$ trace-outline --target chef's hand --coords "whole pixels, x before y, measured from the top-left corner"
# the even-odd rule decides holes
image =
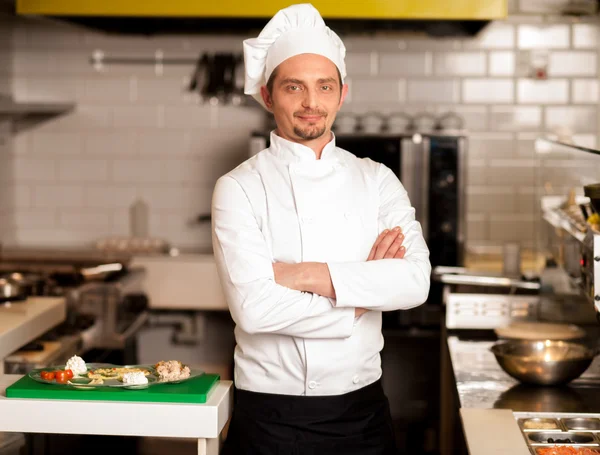
[[[367,261],[376,260],[387,258],[395,258],[399,259],[403,258],[406,250],[402,243],[404,239],[401,228],[398,226],[390,230],[386,229],[377,238],[371,250]]]
[[[402,245],[404,238],[400,227],[396,227],[391,230],[384,230],[377,238],[371,250],[367,261],[383,259],[384,258],[395,258],[400,259],[404,257],[405,249]],[[355,308],[355,317],[357,318],[361,316],[369,310],[362,308]]]
[[[361,316],[369,310],[362,308],[355,308],[355,318],[357,318]]]
[[[335,291],[332,284],[328,269],[326,264],[318,263],[303,263],[291,264],[279,262],[273,263],[274,278],[277,284],[292,289],[305,292],[314,292],[325,297],[335,298]],[[369,310],[362,308],[355,308],[355,318],[357,318]],[[320,279],[315,278],[320,276]]]

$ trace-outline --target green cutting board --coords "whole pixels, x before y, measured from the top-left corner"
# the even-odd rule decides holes
[[[141,390],[130,390],[122,388],[104,388],[88,389],[72,388],[68,386],[40,383],[27,376],[25,376],[6,389],[6,397],[11,398],[56,399],[73,400],[117,401],[140,402],[179,403],[205,403],[211,390],[219,382],[220,376],[216,374],[205,374],[180,383],[172,384],[157,384]]]

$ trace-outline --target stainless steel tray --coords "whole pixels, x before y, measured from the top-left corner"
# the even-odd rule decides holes
[[[537,446],[541,445],[545,446],[552,445],[561,445],[594,446],[598,446],[598,440],[593,433],[587,432],[550,432],[543,431],[539,432],[527,432],[526,435],[527,441],[530,446]]]

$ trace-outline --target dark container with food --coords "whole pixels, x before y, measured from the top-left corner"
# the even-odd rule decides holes
[[[530,432],[526,434],[531,445],[536,444],[596,444],[596,440],[592,433],[556,432]]]

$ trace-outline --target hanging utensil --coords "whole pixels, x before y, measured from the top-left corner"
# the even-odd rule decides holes
[[[205,52],[199,56],[192,75],[188,89],[191,92],[201,92],[204,88],[206,84],[207,80],[208,64],[208,56]]]

